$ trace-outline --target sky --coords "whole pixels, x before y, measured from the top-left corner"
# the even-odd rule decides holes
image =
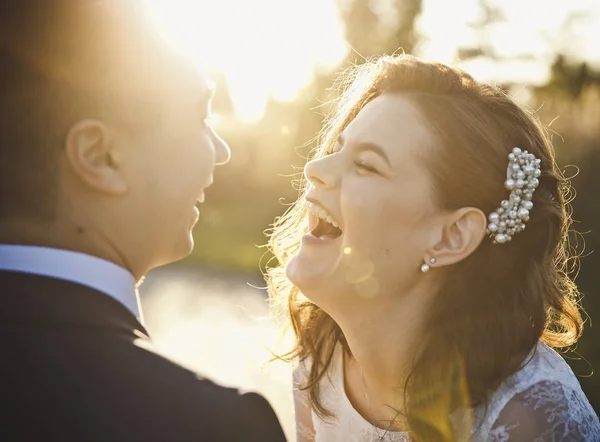
[[[337,67],[350,49],[344,39],[344,28],[335,0],[146,0],[149,13],[163,36],[202,68],[225,73],[235,108],[240,119],[250,122],[259,119],[270,96],[280,100],[292,100],[301,88],[310,83],[315,67],[330,69]],[[416,55],[426,59],[458,65],[482,81],[512,81],[532,84],[543,83],[549,76],[548,66],[557,50],[600,67],[600,45],[596,43],[600,38],[600,0],[488,0],[489,4],[500,6],[507,21],[478,31],[468,25],[479,18],[478,0],[423,0],[423,12],[418,22],[418,30],[423,38]],[[475,41],[487,41],[503,58],[531,55],[528,59],[501,63],[479,60],[460,63],[457,57],[457,48]],[[385,10],[387,0],[370,0],[377,9]],[[574,13],[579,13],[576,19],[567,19]]]

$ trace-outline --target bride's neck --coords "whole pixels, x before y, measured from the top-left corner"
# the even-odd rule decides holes
[[[348,379],[356,391],[363,390],[368,394],[370,404],[374,410],[378,409],[403,408],[404,384],[411,368],[413,359],[418,353],[419,342],[424,330],[424,323],[429,303],[429,296],[423,293],[412,293],[399,298],[375,299],[359,308],[343,312],[335,318],[343,332],[353,357],[347,360]],[[357,383],[365,385],[353,385]]]

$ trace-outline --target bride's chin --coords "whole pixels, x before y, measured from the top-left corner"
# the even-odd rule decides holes
[[[285,270],[287,279],[297,288],[302,291],[306,286],[306,278],[302,274],[302,272],[292,260],[286,267]]]
[[[299,288],[303,285],[302,283],[304,278],[302,278],[303,268],[302,264],[299,262],[300,256],[296,255],[290,259],[285,268],[285,273],[288,280],[295,286]]]
[[[323,296],[321,292],[330,292],[333,287],[339,288],[338,285],[343,283],[344,276],[342,259],[343,257],[337,249],[329,248],[325,250],[317,250],[313,247],[305,247],[303,243],[298,252],[288,262],[285,268],[286,278],[303,293],[307,298],[311,298],[306,294],[314,294],[316,298]]]

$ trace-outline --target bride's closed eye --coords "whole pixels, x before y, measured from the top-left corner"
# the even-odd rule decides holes
[[[379,173],[379,171],[368,163],[363,160],[354,160],[354,164],[361,174],[370,173],[380,174]]]
[[[361,159],[357,159],[352,161],[357,170],[359,174],[363,175],[371,173],[377,174],[381,175],[381,172],[367,161]],[[342,151],[343,146],[338,140],[336,143],[328,148],[325,153],[325,156],[327,156],[339,153]]]

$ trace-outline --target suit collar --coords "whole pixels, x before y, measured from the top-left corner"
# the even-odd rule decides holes
[[[0,326],[5,326],[12,323],[45,324],[53,324],[67,326],[73,326],[96,327],[123,331],[135,334],[139,337],[147,337],[148,333],[144,327],[132,313],[119,302],[103,293],[86,286],[72,282],[45,276],[0,270]]]
[[[82,253],[68,250],[37,246],[0,244],[0,270],[12,271],[45,276],[72,282],[91,288],[113,298],[125,306],[135,316],[141,321],[142,319],[135,278],[129,271],[113,263],[97,257]]]

